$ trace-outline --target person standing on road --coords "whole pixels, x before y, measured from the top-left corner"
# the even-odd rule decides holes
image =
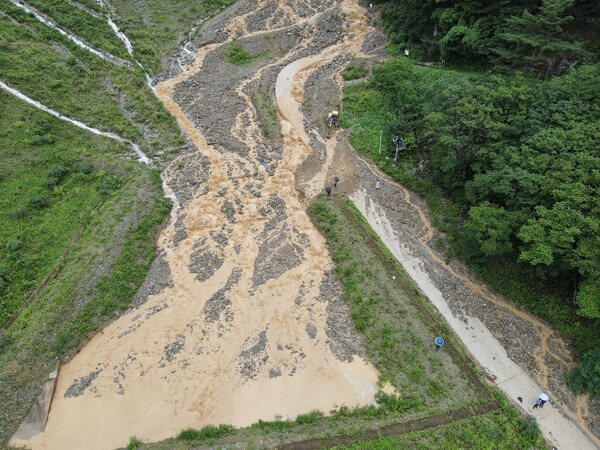
[[[544,404],[549,400],[549,396],[544,392],[541,392],[537,400],[533,407],[533,409],[539,408],[543,408]]]
[[[334,176],[333,180],[334,184],[334,187],[337,187],[337,183],[339,182],[339,178],[338,176]]]
[[[332,196],[331,195],[331,191],[332,191],[331,185],[330,187],[329,185],[325,187],[325,191],[326,191],[328,197]]]

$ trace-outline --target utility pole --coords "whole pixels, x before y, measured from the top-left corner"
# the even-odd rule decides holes
[[[392,140],[396,145],[395,155],[393,163],[393,167],[396,167],[398,162],[398,157],[399,151],[406,149],[406,144],[404,144],[403,139],[398,136],[394,136]]]

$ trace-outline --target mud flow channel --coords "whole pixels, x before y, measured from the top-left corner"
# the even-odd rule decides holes
[[[165,190],[177,202],[171,220],[159,238],[160,255],[135,300],[136,306],[98,334],[68,363],[62,366],[45,432],[18,444],[33,448],[107,449],[126,445],[132,435],[147,441],[166,439],[185,428],[224,423],[242,427],[261,419],[289,418],[316,409],[327,413],[343,405],[353,406],[373,403],[378,373],[362,356],[363,351],[341,297],[341,287],[331,274],[332,263],[326,244],[307,216],[295,185],[294,171],[312,149],[298,110],[302,102],[303,82],[311,71],[342,53],[358,53],[370,28],[357,1],[286,0],[242,1],[205,25],[198,39],[185,47],[197,49],[195,61],[180,73],[156,85],[156,92],[190,140],[190,150],[176,159],[164,172]],[[250,95],[258,83],[273,91],[275,84],[282,137],[277,141],[264,140]],[[248,49],[271,48],[263,60],[242,68],[227,63],[222,51],[235,38]]]

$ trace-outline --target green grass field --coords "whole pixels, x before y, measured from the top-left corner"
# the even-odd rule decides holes
[[[143,2],[133,2],[126,0],[114,0],[110,2],[116,13],[115,21],[131,41],[134,48],[134,56],[152,73],[157,73],[164,69],[166,58],[171,53],[182,43],[186,40],[191,29],[195,25],[201,20],[205,20],[211,17],[217,12],[233,4],[235,0],[147,0]]]
[[[130,58],[123,43],[119,40],[103,17],[97,17],[85,11],[74,6],[66,0],[27,0],[27,4],[53,20],[58,26],[80,38],[94,47],[126,60]],[[100,5],[96,4],[97,9]]]

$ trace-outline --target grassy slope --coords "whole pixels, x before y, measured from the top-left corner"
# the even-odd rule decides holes
[[[103,320],[126,306],[142,280],[155,254],[154,236],[170,205],[163,197],[159,177],[137,162],[118,159],[114,156],[126,150],[123,146],[109,139],[98,137],[60,121],[2,93],[0,97],[6,108],[0,116],[0,149],[2,164],[1,201],[7,208],[2,208],[0,243],[4,249],[8,240],[17,240],[23,244],[17,251],[2,252],[1,263],[7,268],[8,290],[2,298],[4,312],[13,312],[48,272],[78,229],[85,229],[84,233],[56,277],[4,336],[11,343],[0,356],[0,443],[10,436],[39,393],[40,383],[52,368],[54,356],[59,356],[73,348]],[[61,165],[69,171],[57,188],[50,189],[43,186],[49,169]],[[43,124],[52,130],[53,141],[42,144],[32,143],[38,124]],[[49,207],[35,210],[27,200],[34,194],[42,194],[49,200]],[[85,162],[92,168],[89,174],[77,173],[75,162]],[[23,205],[27,205],[28,211],[24,217],[13,217],[12,213]]]
[[[0,7],[18,23],[11,22],[7,17],[0,16],[0,78],[25,94],[64,114],[101,129],[118,133],[124,137],[137,141],[148,151],[173,148],[181,144],[181,139],[175,122],[146,85],[144,75],[140,68],[133,69],[118,67],[97,57],[78,47],[59,34],[9,4]],[[137,123],[154,131],[155,137],[151,139],[144,137]]]
[[[38,11],[51,18],[58,26],[75,35],[94,47],[126,60],[130,58],[123,43],[118,38],[104,19],[92,15],[81,9],[74,7],[66,0],[27,0],[26,4],[30,5]]]
[[[410,171],[417,163],[410,154],[402,154],[397,168],[392,167],[393,151],[391,137],[387,135],[390,112],[386,110],[380,93],[366,82],[346,87],[344,94],[344,114],[342,114],[342,127],[351,128],[350,141],[356,151],[372,160],[378,167],[425,198],[432,213],[434,226],[447,234],[447,239],[439,243],[441,247],[446,247],[448,258],[456,257],[456,253],[451,244],[459,240],[457,222],[459,206],[450,202],[436,186],[426,177],[411,176]],[[576,314],[570,300],[556,293],[548,292],[547,287],[541,282],[533,282],[518,265],[507,266],[500,261],[496,266],[469,265],[475,271],[498,292],[509,299],[526,307],[532,312],[546,320],[556,329],[569,339],[579,351],[583,352],[600,339],[600,329],[587,326],[587,322]],[[430,68],[421,68],[423,75],[442,81],[445,77],[470,77],[474,75],[455,71]],[[378,153],[379,130],[384,130],[383,149],[381,154]]]
[[[186,38],[192,27],[200,21],[213,15],[220,10],[234,3],[235,0],[147,0],[143,2],[133,2],[129,0],[112,0],[111,4],[116,13],[115,21],[128,36],[134,48],[134,56],[153,73],[157,73],[163,69],[167,58]]]
[[[103,322],[127,307],[155,256],[155,235],[170,206],[163,196],[158,173],[133,160],[122,159],[119,155],[131,154],[131,149],[112,140],[96,136],[52,117],[0,91],[0,263],[3,285],[0,292],[0,325],[11,317],[55,264],[77,232],[83,229],[83,234],[57,275],[12,327],[0,336],[0,444],[7,441],[39,394],[43,381],[54,367],[55,358],[66,355]],[[56,32],[4,1],[0,7],[0,78],[32,97],[63,113],[86,123],[136,141],[147,151],[169,151],[183,143],[174,120],[146,85],[143,72],[113,65],[79,48]],[[78,8],[72,17],[78,17],[81,12]]]

